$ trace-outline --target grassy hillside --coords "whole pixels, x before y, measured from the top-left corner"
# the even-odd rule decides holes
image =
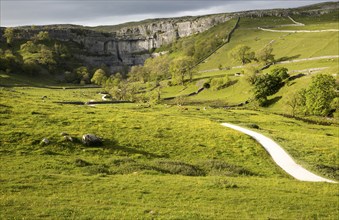
[[[186,85],[188,93],[185,93],[185,87],[179,91],[172,88],[164,88],[164,97],[180,96],[191,93],[194,88],[198,90],[204,82],[209,82],[214,78],[229,76],[230,80],[234,82],[232,85],[219,90],[207,89],[198,94],[184,99],[189,103],[204,103],[212,105],[232,105],[240,103],[253,98],[253,87],[246,81],[246,77],[233,75],[236,73],[241,73],[244,69],[239,62],[234,60],[231,56],[230,51],[238,45],[241,44],[249,46],[251,50],[256,52],[271,43],[277,63],[262,71],[264,73],[268,73],[278,67],[287,67],[291,76],[302,74],[306,76],[289,83],[288,86],[283,87],[278,93],[270,98],[278,100],[270,106],[268,110],[281,113],[290,113],[291,109],[287,105],[290,95],[309,85],[312,75],[320,73],[335,75],[338,74],[338,58],[320,58],[323,56],[338,56],[339,46],[338,42],[339,32],[301,33],[276,33],[259,30],[258,27],[262,27],[280,29],[306,29],[310,26],[310,30],[320,29],[334,28],[338,23],[335,19],[338,13],[337,11],[326,14],[317,16],[295,16],[295,19],[306,24],[305,26],[283,26],[293,24],[291,20],[286,17],[279,17],[241,18],[237,28],[231,37],[231,41],[223,46],[202,63],[198,66],[199,72],[194,76],[194,80]],[[307,60],[307,58],[318,58],[314,60]],[[279,61],[287,61],[280,64]]]
[[[239,28],[237,28],[233,35],[230,43],[225,45],[198,67],[203,70],[218,68],[220,64],[225,67],[230,65],[230,67],[239,65],[241,64],[236,62],[230,57],[230,52],[236,45],[241,44],[247,45],[251,47],[254,52],[266,46],[267,44],[272,43],[273,51],[277,60],[284,58],[291,59],[305,58],[329,55],[337,55],[339,46],[337,40],[339,36],[339,32],[307,33],[275,33],[258,30],[257,27],[270,26],[274,26],[278,24],[288,24],[293,22],[285,18],[267,17],[258,19],[244,18],[240,18]],[[300,27],[291,27],[289,28],[296,29]],[[338,25],[338,21],[334,24]],[[302,28],[307,28],[307,25]],[[323,21],[324,24],[327,21]]]

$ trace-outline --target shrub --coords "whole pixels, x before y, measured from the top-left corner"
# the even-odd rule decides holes
[[[209,89],[211,86],[209,82],[205,82],[203,85],[203,88]]]

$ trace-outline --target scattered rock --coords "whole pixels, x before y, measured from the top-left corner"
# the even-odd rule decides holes
[[[88,146],[102,146],[103,144],[102,140],[100,140],[102,139],[93,134],[85,134],[82,136],[82,140],[83,144],[84,144]]]
[[[65,135],[64,137],[65,141],[68,141],[73,142],[73,138],[71,136]]]
[[[47,138],[43,138],[40,143],[40,144],[44,145],[48,145],[50,142]]]
[[[103,94],[102,96],[102,100],[105,101],[111,100],[112,98],[113,97],[109,94]]]

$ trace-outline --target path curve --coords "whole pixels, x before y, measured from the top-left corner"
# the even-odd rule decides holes
[[[295,21],[292,17],[288,16],[288,17],[294,24],[294,26],[305,26],[305,24]]]
[[[252,137],[260,143],[271,156],[275,163],[283,169],[283,170],[296,179],[302,181],[319,182],[338,183],[336,182],[319,176],[305,169],[301,166],[296,163],[283,149],[283,148],[271,139],[261,134],[248,129],[243,128],[239,126],[227,123],[223,123],[220,125],[239,131],[248,135]]]
[[[334,29],[316,30],[278,30],[265,28],[259,27],[257,28],[263,31],[273,32],[288,33],[312,33],[329,32],[339,32],[339,29]],[[289,16],[287,17],[295,24],[290,24],[277,26],[277,27],[296,26],[305,26],[305,24],[295,21],[294,19]]]
[[[339,55],[329,55],[327,56],[322,56],[307,58],[296,59],[292,60],[284,61],[275,62],[274,65],[277,64],[281,64],[292,63],[308,61],[318,60],[325,59],[334,59],[339,58]],[[220,70],[220,69],[215,68],[217,69],[211,69],[198,71],[198,73],[212,72],[226,70],[225,68]],[[230,68],[232,69],[237,69],[245,67],[242,65],[238,66],[234,66]]]
[[[313,33],[330,32],[339,32],[339,29],[333,29],[317,30],[280,30],[270,29],[258,27],[259,30],[270,32],[288,33]]]

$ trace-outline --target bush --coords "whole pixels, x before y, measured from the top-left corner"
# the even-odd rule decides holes
[[[211,86],[209,82],[205,82],[203,85],[203,88],[208,89],[211,87]]]
[[[222,78],[214,78],[212,79],[210,84],[212,89],[215,90],[219,90],[225,88],[229,86],[231,81],[230,80],[228,76],[226,76]]]

